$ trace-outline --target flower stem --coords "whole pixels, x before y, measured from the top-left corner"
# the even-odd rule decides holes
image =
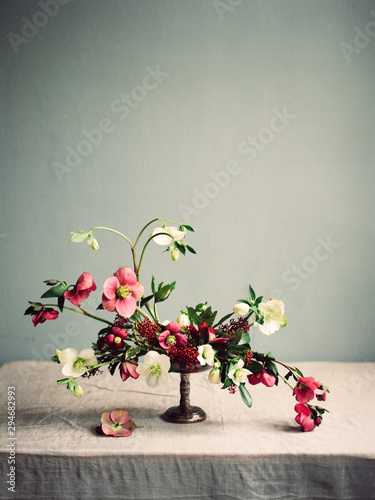
[[[64,305],[63,308],[77,313],[85,315],[102,322],[112,325],[113,323],[109,321],[99,317],[91,314],[86,311],[80,306],[78,306],[80,310],[75,309]],[[50,307],[56,307],[56,304],[45,304],[45,306]]]
[[[151,320],[151,318],[141,309],[137,306],[136,308],[137,312],[143,316],[145,318]]]

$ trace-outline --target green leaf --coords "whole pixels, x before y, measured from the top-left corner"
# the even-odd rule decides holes
[[[245,344],[250,345],[250,334],[247,332],[242,331],[241,333],[241,337],[238,343],[238,345],[242,345]]]
[[[244,383],[240,383],[239,388],[240,396],[241,394],[242,399],[246,405],[250,408],[252,407],[252,398],[246,387]]]
[[[189,231],[191,232],[195,232],[193,228],[189,225],[183,224],[184,225],[180,225],[180,228],[185,228]],[[184,229],[180,229],[182,230]]]
[[[173,283],[165,285],[158,289],[158,290],[155,294],[155,302],[161,302],[167,299],[170,295],[171,291],[175,289],[176,281],[173,282]]]
[[[234,312],[230,313],[221,318],[219,322],[214,325],[214,329],[215,328],[231,317],[234,313],[232,313]]]
[[[191,253],[196,254],[196,252],[194,248],[187,244],[186,245],[187,250]]]
[[[154,295],[156,291],[155,286],[155,278],[152,274],[151,287],[152,292]]]
[[[141,298],[140,306],[141,308],[154,297],[154,295],[150,295],[146,297]]]
[[[53,287],[46,292],[41,296],[41,298],[45,298],[58,297],[62,296],[67,289],[67,287],[66,282],[62,282],[58,285]]]
[[[139,346],[133,346],[128,349],[125,354],[125,359],[128,360],[135,358],[140,352],[141,351],[141,347]]]
[[[293,370],[301,377],[303,377],[303,373],[296,367],[293,367]]]
[[[57,355],[55,355],[51,357],[51,361],[58,363],[60,363],[60,361]]]
[[[222,387],[222,389],[225,389],[231,386],[232,384],[233,386],[233,382],[230,378],[226,378]]]
[[[262,372],[264,368],[263,364],[257,362],[257,361],[253,361],[246,367],[253,373],[257,373]]]
[[[266,360],[265,366],[267,370],[267,371],[271,373],[277,377],[278,377],[279,373],[277,367],[274,362],[270,360]]]
[[[249,283],[249,293],[250,301],[255,301],[256,297],[256,295],[253,289]]]
[[[187,307],[187,311],[189,318],[191,324],[194,324],[198,326],[200,325],[200,319],[195,310],[191,307]]]
[[[68,378],[63,379],[57,380],[57,383],[60,385],[65,385],[69,383],[70,381],[70,379]]]
[[[85,241],[90,234],[91,233],[80,230],[78,231],[73,232],[69,233],[73,236],[69,240],[76,243],[80,243]]]

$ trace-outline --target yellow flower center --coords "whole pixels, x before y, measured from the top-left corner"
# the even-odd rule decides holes
[[[127,285],[123,285],[118,287],[115,293],[117,298],[120,299],[124,299],[128,297],[131,293],[130,287]]]
[[[79,357],[74,361],[73,366],[74,369],[79,369],[85,366],[85,360],[83,358],[79,358]]]
[[[171,346],[172,346],[176,345],[177,341],[176,342],[176,337],[173,335],[169,335],[168,337],[167,335],[166,341],[166,345]]]
[[[160,365],[156,364],[154,364],[149,366],[148,371],[153,375],[160,375],[161,373],[161,369]]]
[[[117,336],[114,338],[114,343],[118,344],[121,343],[122,340],[121,337]]]

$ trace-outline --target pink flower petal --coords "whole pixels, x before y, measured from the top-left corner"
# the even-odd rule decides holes
[[[112,421],[119,424],[123,425],[124,424],[130,419],[130,415],[128,411],[125,409],[116,409],[111,412],[110,416]]]
[[[116,437],[126,437],[131,435],[132,433],[133,432],[127,429],[123,428],[122,430],[118,432]]]
[[[124,299],[118,300],[117,299],[116,306],[116,311],[122,316],[126,318],[128,318],[132,316],[136,309],[136,301],[133,296],[129,296]],[[104,304],[103,302],[103,306],[104,308]]]
[[[124,330],[118,327],[112,327],[111,330],[111,334],[112,334],[121,338],[121,339],[125,339],[127,337],[128,333]]]
[[[102,304],[104,309],[110,312],[112,312],[116,310],[117,299],[116,297],[109,299],[103,294],[102,297]]]
[[[116,433],[112,427],[112,426],[109,425],[105,423],[102,423],[101,426],[102,430],[105,435],[114,436],[116,436]]]
[[[116,276],[112,276],[108,278],[107,278],[103,285],[103,292],[105,296],[109,299],[113,299],[116,295],[116,291],[117,289],[120,285],[119,281]]]
[[[187,345],[187,339],[184,335],[180,333],[176,333],[175,335],[177,343],[175,344],[179,347],[182,347]]]
[[[137,282],[137,278],[135,272],[129,267],[126,266],[119,269],[114,273],[115,275],[118,279],[121,285],[129,285],[131,286],[136,284]]]
[[[87,272],[84,272],[78,279],[76,285],[77,290],[84,290],[93,291],[97,288],[94,282],[91,274]]]
[[[131,292],[135,299],[137,301],[141,298],[144,293],[144,289],[143,285],[138,282],[134,285],[132,285],[130,286]]]
[[[101,416],[101,423],[108,424],[106,425],[111,426],[113,423],[110,416],[110,412],[104,412]]]
[[[169,330],[170,333],[175,334],[180,332],[181,330],[181,325],[177,322],[171,322],[166,326],[166,330]]]

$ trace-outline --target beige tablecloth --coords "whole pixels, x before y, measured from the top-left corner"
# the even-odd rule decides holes
[[[49,362],[29,362],[6,363],[0,369],[2,439],[1,446],[1,498],[26,499],[169,499],[173,500],[280,499],[375,499],[375,438],[374,425],[375,403],[375,363],[340,363],[322,362],[297,364],[306,376],[312,375],[330,387],[331,393],[324,405],[331,413],[326,414],[320,427],[309,433],[303,433],[295,422],[294,401],[289,388],[283,382],[277,387],[249,386],[254,402],[251,410],[244,405],[239,394],[233,394],[207,382],[207,373],[191,374],[191,403],[203,408],[209,416],[205,422],[185,425],[167,423],[160,418],[161,412],[179,402],[179,374],[171,374],[168,385],[151,390],[141,378],[123,383],[117,373],[112,378],[107,372],[89,379],[81,379],[85,394],[78,400],[65,388],[55,384],[61,376],[60,366]],[[144,426],[125,439],[99,436],[95,431],[102,413],[116,408],[127,408],[135,423]],[[7,432],[7,390],[11,385],[16,388],[16,434],[11,438]],[[5,478],[9,478],[12,443],[15,443],[16,493],[11,492]]]

